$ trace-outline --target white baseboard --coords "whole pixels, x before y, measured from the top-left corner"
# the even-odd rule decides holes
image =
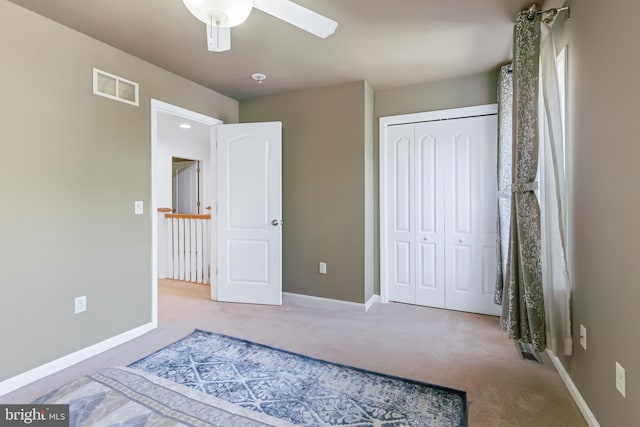
[[[372,295],[365,305],[365,311],[368,312],[375,304],[380,303],[381,303],[381,299],[380,295]]]
[[[570,376],[557,356],[555,356],[551,350],[547,349],[546,351],[553,364],[563,381],[581,412],[590,427],[600,427],[600,425],[588,406],[586,402],[573,382]]]
[[[377,295],[372,296],[366,304],[352,302],[325,298],[285,292],[283,294],[283,299],[284,303],[310,308],[316,308],[340,310],[359,312],[366,312],[377,302],[379,302],[379,296]]]
[[[55,360],[8,379],[0,382],[0,397],[15,390],[87,359],[140,336],[156,328],[158,326],[151,322],[118,335]]]

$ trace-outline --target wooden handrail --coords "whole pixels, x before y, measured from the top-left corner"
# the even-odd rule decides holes
[[[211,215],[209,214],[204,215],[190,214],[174,214],[169,213],[165,214],[166,219],[167,218],[171,218],[192,219],[211,219]]]
[[[166,208],[158,208],[157,211],[159,213],[173,212],[172,208],[168,208],[164,207]]]

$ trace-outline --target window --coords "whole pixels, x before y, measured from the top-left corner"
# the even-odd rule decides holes
[[[557,72],[560,103],[561,120],[563,132],[562,139],[563,151],[563,157],[562,161],[565,174],[567,169],[566,156],[567,148],[566,143],[567,139],[566,128],[566,98],[567,76],[567,47],[565,46],[560,52],[556,58],[556,66]]]
[[[567,63],[568,57],[567,46],[565,46],[556,57],[556,65],[558,84],[562,130],[562,159],[557,159],[563,166],[562,170],[563,174],[560,184],[564,186],[564,195],[569,195],[568,171],[567,156],[568,158],[567,135],[567,94],[568,72]],[[565,226],[568,223],[568,216],[567,199],[565,196],[562,214]],[[568,231],[566,226],[563,229],[563,237],[565,242],[568,242]]]

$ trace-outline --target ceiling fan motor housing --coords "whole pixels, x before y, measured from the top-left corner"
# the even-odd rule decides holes
[[[220,27],[234,27],[244,22],[248,17],[253,7],[253,0],[182,0],[189,12],[202,22]]]

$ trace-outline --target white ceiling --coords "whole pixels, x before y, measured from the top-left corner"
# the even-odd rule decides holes
[[[211,139],[211,127],[202,123],[181,117],[173,114],[161,112],[158,116],[158,135],[161,135],[164,140],[169,141],[179,141],[187,138],[191,141],[209,143]],[[178,127],[182,124],[189,124],[192,128],[186,129]]]
[[[366,79],[375,90],[380,90],[464,76],[494,70],[511,59],[512,29],[516,13],[530,5],[533,0],[294,0],[299,4],[335,20],[339,24],[335,34],[326,39],[321,39],[255,9],[245,23],[231,30],[231,52],[217,53],[207,52],[205,26],[188,13],[181,0],[9,0],[15,3],[202,85],[239,100],[312,87],[319,87]],[[256,72],[265,73],[269,78],[260,86],[249,76]]]

